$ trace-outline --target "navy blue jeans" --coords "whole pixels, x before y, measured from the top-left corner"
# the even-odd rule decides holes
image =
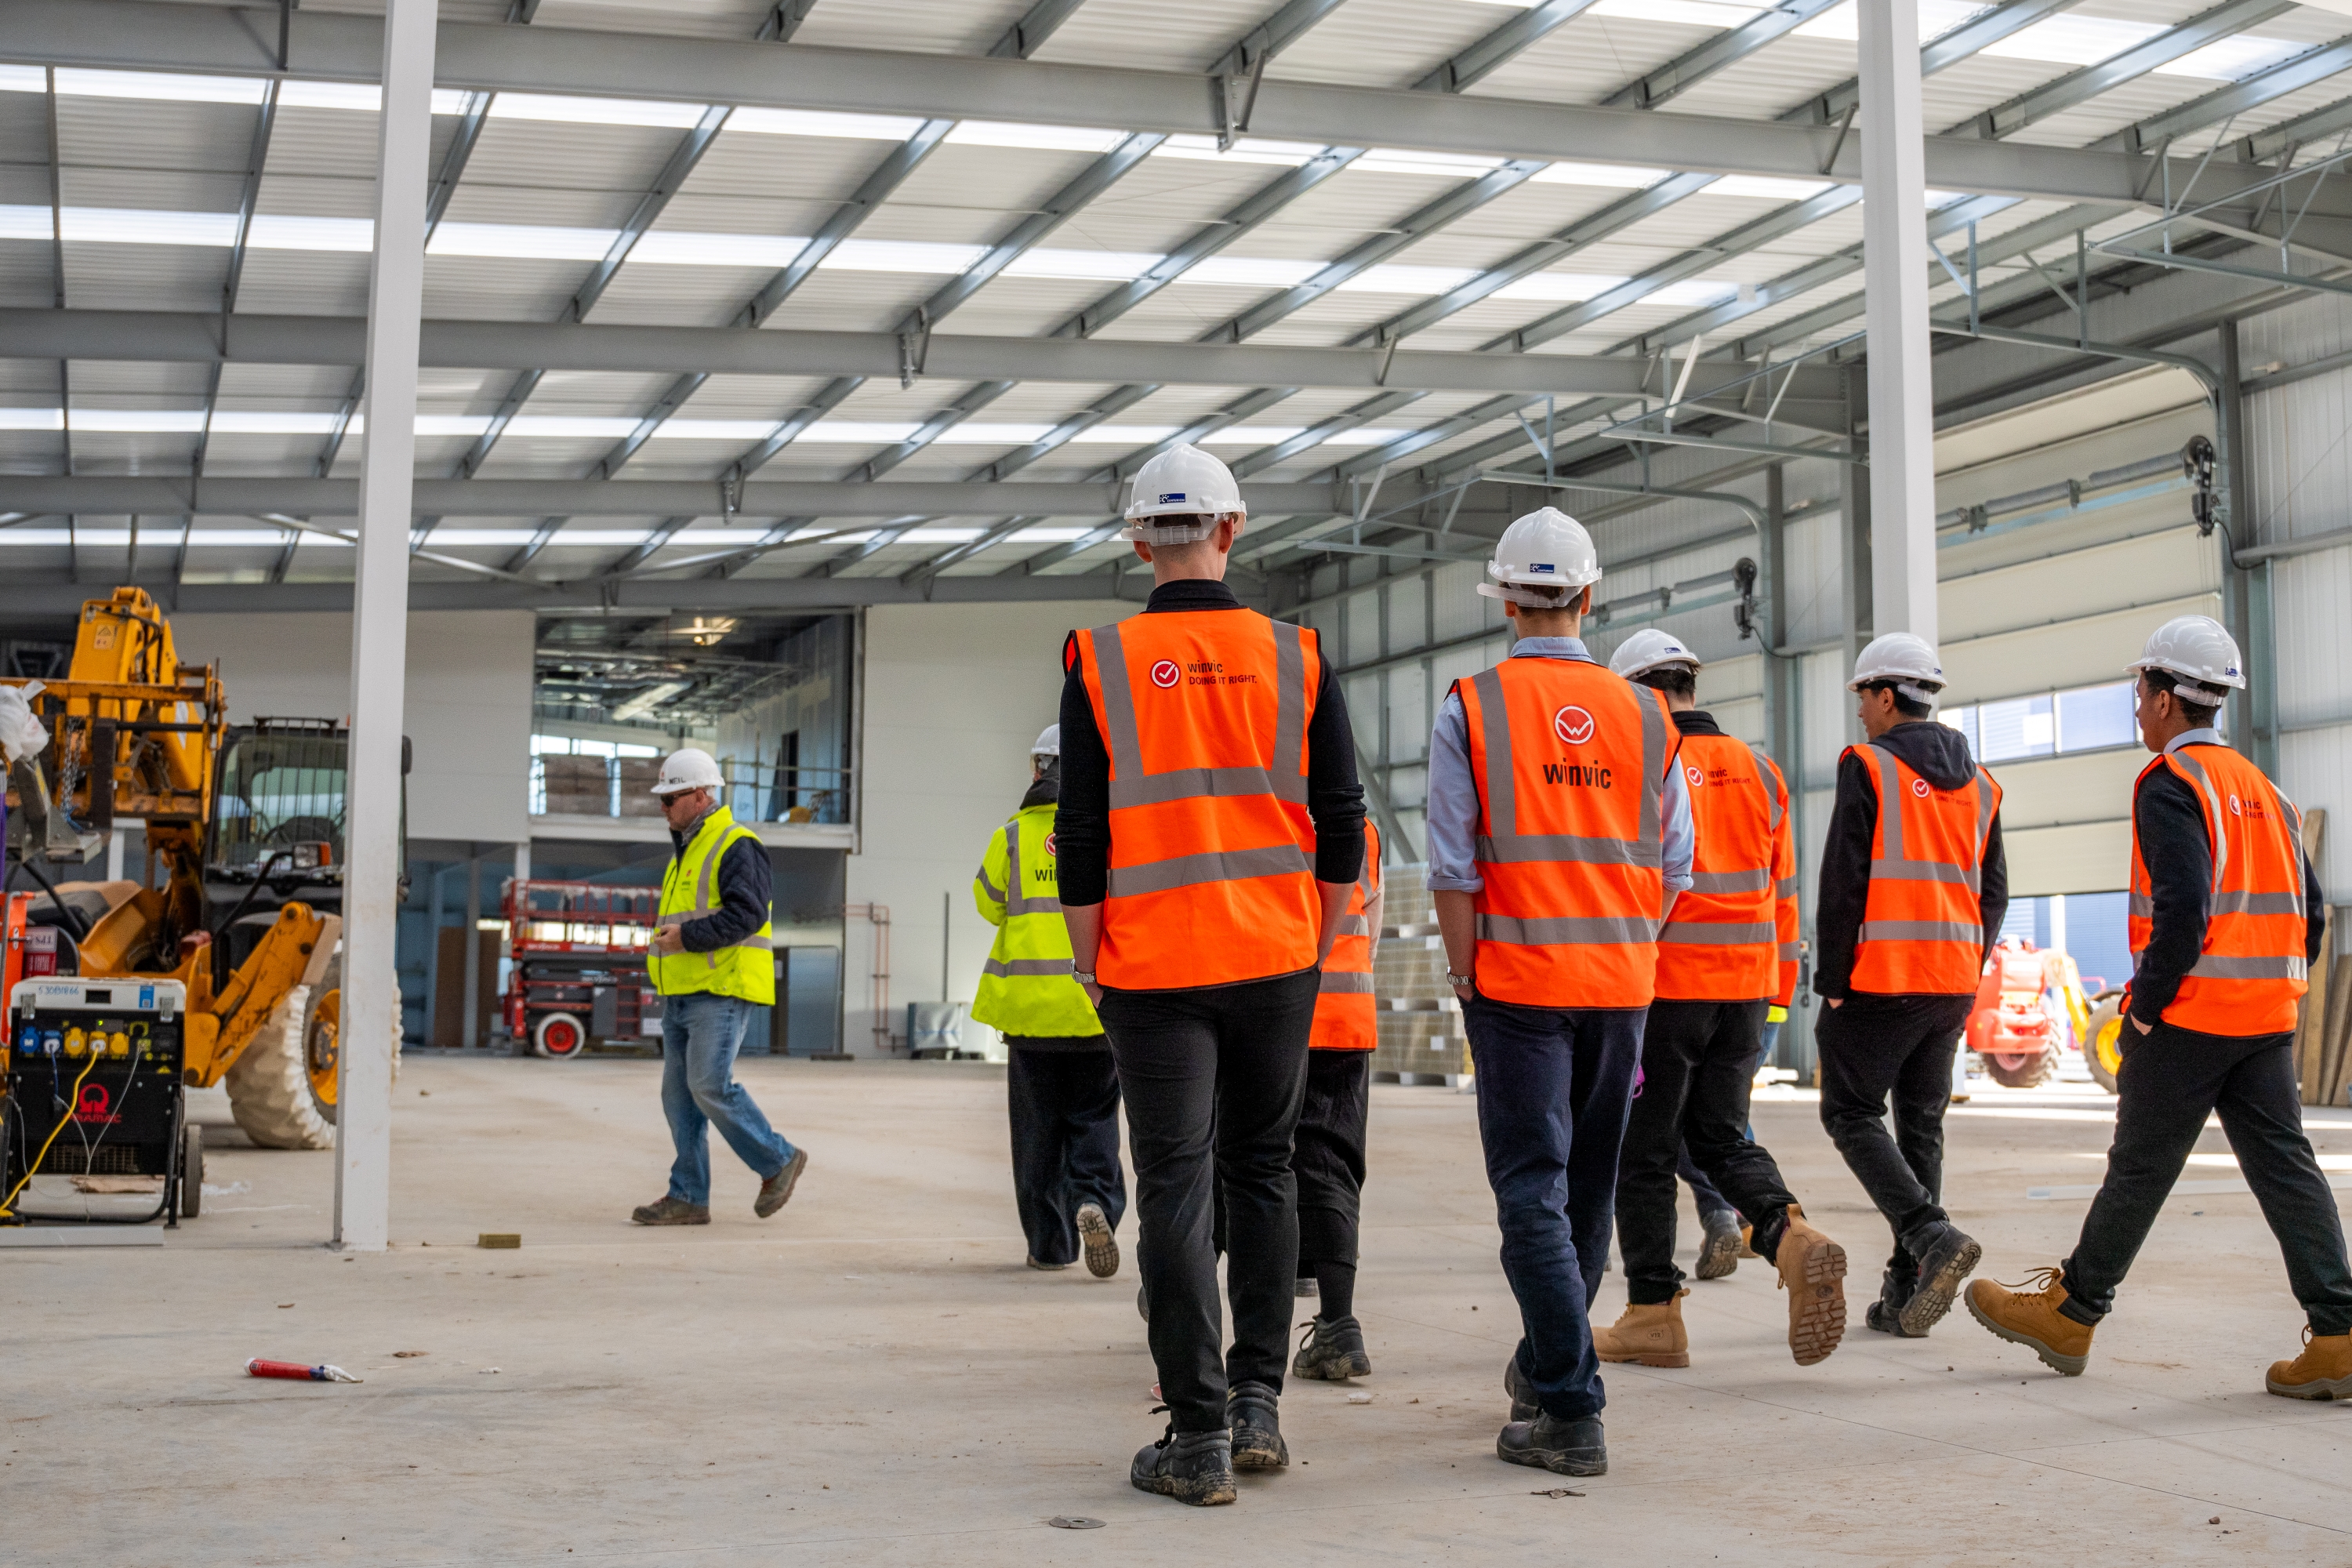
[[[727,1142],[763,1182],[780,1173],[793,1157],[793,1147],[777,1132],[731,1072],[748,1022],[758,1009],[756,1004],[709,992],[667,996],[664,1003],[662,1102],[676,1147],[667,1195],[706,1207],[709,1198],[709,1127],[715,1124]]]
[[[1598,1288],[1612,1234],[1619,1161],[1647,1016],[1646,1009],[1554,1010],[1508,1005],[1475,994],[1463,1010],[1474,1061],[1482,1144],[1502,1233],[1501,1263],[1521,1313],[1523,1335],[1516,1352],[1519,1374],[1544,1411],[1560,1419],[1595,1416],[1606,1403],[1588,1318],[1588,1303]]]

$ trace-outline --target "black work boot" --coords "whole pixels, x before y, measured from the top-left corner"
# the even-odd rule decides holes
[[[1597,1417],[1568,1420],[1539,1413],[1533,1420],[1516,1420],[1503,1427],[1496,1439],[1496,1456],[1507,1462],[1541,1468],[1569,1476],[1600,1476],[1607,1472],[1607,1458],[1602,1422]]]
[[[1906,1332],[1899,1322],[1901,1310],[1917,1290],[1917,1276],[1913,1273],[1888,1270],[1884,1274],[1880,1298],[1869,1304],[1865,1315],[1866,1326],[1874,1331],[1900,1337],[1924,1337]]]
[[[1727,1208],[1702,1216],[1703,1236],[1694,1272],[1698,1279],[1713,1279],[1729,1276],[1736,1270],[1746,1239],[1738,1214]]]
[[[1528,1388],[1520,1373],[1515,1355],[1507,1362],[1503,1384],[1511,1402],[1510,1420],[1515,1423],[1533,1421],[1541,1412],[1531,1390]]]
[[[1316,1380],[1339,1381],[1369,1374],[1371,1369],[1359,1321],[1353,1315],[1328,1321],[1318,1317],[1309,1322],[1291,1368],[1294,1375]]]
[[[1904,1237],[1904,1249],[1919,1261],[1918,1284],[1911,1297],[1896,1314],[1904,1335],[1922,1338],[1947,1314],[1963,1285],[1981,1259],[1981,1245],[1947,1221],[1936,1221]]]
[[[1234,1385],[1228,1394],[1227,1410],[1231,1444],[1231,1467],[1235,1469],[1274,1469],[1287,1467],[1288,1451],[1278,1426],[1278,1394],[1265,1383],[1248,1381]]]
[[[1131,1466],[1130,1479],[1136,1489],[1164,1495],[1195,1507],[1234,1503],[1236,1496],[1230,1434],[1223,1429],[1202,1433],[1177,1433],[1171,1426],[1165,1436],[1139,1451]]]

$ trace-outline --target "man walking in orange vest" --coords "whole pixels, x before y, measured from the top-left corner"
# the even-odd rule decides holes
[[[1197,1505],[1234,1501],[1234,1468],[1281,1468],[1289,1458],[1278,1422],[1299,1236],[1291,1144],[1304,1091],[1321,962],[1331,953],[1362,865],[1364,809],[1344,702],[1313,632],[1248,611],[1222,580],[1245,511],[1230,469],[1199,448],[1181,445],[1147,461],[1136,476],[1125,535],[1153,569],[1155,586],[1142,615],[1069,637],[1060,717],[1064,782],[1056,826],[1060,894],[1077,973],[1108,1034],[1128,1111],[1139,1214],[1139,1268],[1149,1306],[1149,1338],[1171,1417],[1167,1435],[1135,1456],[1133,1485]],[[1234,1343],[1223,1360],[1212,1210],[1223,1187]]]
[[[1970,1312],[1997,1336],[2032,1348],[2042,1362],[2068,1376],[2085,1370],[2092,1337],[2211,1114],[2216,1115],[2284,1255],[2291,1286],[2308,1318],[2307,1342],[2299,1356],[2272,1364],[2264,1384],[2271,1394],[2303,1399],[2352,1398],[2352,1277],[2338,1206],[2304,1131],[2292,1042],[2308,970],[2322,950],[2326,902],[2302,843],[2299,812],[2258,768],[2227,746],[2215,726],[2226,689],[2246,686],[2235,641],[2209,616],[2170,620],[2149,637],[2136,669],[2141,741],[2157,758],[2140,773],[2134,795],[2129,940],[2137,963],[2125,1006],[2116,1130],[2106,1173],[2071,1258],[2041,1274],[2032,1292],[1977,1280],[1967,1293]]]
[[[1516,640],[1503,663],[1452,688],[1431,740],[1427,804],[1429,885],[1474,1059],[1481,1139],[1502,1233],[1501,1262],[1522,1316],[1523,1336],[1504,1373],[1512,1415],[1496,1440],[1502,1459],[1575,1476],[1606,1473],[1603,1395],[1587,1310],[1606,1260],[1621,1147],[1654,984],[1657,931],[1677,892],[1689,885],[1693,835],[1687,791],[1675,758],[1675,734],[1659,693],[1633,686],[1591,660],[1580,636],[1601,570],[1590,535],[1573,520],[1549,506],[1515,521],[1498,542],[1481,593],[1502,600]]]
[[[1953,1226],[1940,1205],[1944,1113],[1949,1101],[1953,1057],[2008,901],[1997,784],[1974,762],[1961,731],[1932,721],[1933,700],[1945,683],[1934,648],[1910,633],[1885,633],[1862,649],[1852,682],[1868,743],[1843,752],[1821,868],[1816,924],[1820,950],[1813,987],[1825,1005],[1817,1020],[1823,1124],[1845,1162],[1890,1225],[1896,1241],[1867,1326],[1903,1337],[1923,1337],[1942,1319],[1981,1254],[1980,1245]],[[1885,1126],[1890,1091],[1895,1104],[1895,1136]]]
[[[1316,1295],[1318,1308],[1291,1366],[1294,1375],[1335,1382],[1369,1374],[1372,1368],[1353,1307],[1372,1053],[1378,1043],[1377,1007],[1372,977],[1382,912],[1380,834],[1368,819],[1362,870],[1349,898],[1338,939],[1323,965],[1309,1044],[1307,1082],[1292,1148],[1299,1212],[1298,1291]]]
[[[1699,1170],[1752,1224],[1752,1248],[1775,1266],[1789,1300],[1789,1343],[1799,1365],[1818,1363],[1836,1349],[1844,1330],[1844,1250],[1807,1223],[1769,1152],[1746,1135],[1750,1089],[1768,1006],[1791,997],[1798,964],[1795,858],[1787,786],[1775,764],[1722,730],[1695,701],[1699,659],[1673,637],[1652,627],[1629,637],[1610,661],[1612,672],[1661,694],[1680,735],[1679,762],[1696,834],[1690,883],[1659,934],[1656,984],[1643,1042],[1643,1083],[1627,1124],[1616,1201],[1629,1302],[1615,1326],[1593,1331],[1600,1360],[1665,1367],[1688,1366],[1688,1342],[1679,1310],[1684,1277],[1675,1261],[1677,1158],[1685,1145]]]

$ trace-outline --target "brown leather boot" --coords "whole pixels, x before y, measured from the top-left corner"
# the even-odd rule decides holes
[[[2053,1268],[2037,1271],[2029,1280],[2011,1288],[1985,1279],[1971,1280],[1963,1297],[1973,1318],[2000,1338],[2031,1348],[2043,1363],[2066,1376],[2080,1376],[2086,1365],[2094,1328],[2064,1315],[2058,1308],[2069,1298],[2060,1269]]]
[[[2315,1337],[2306,1328],[2305,1348],[2294,1361],[2273,1363],[2264,1381],[2268,1393],[2296,1399],[2352,1399],[2352,1333]]]
[[[1613,1327],[1594,1327],[1592,1334],[1597,1358],[1607,1363],[1633,1363],[1650,1367],[1682,1368],[1689,1366],[1688,1342],[1679,1310],[1679,1300],[1689,1293],[1685,1288],[1664,1304],[1628,1304]]]
[[[1842,1341],[1846,1317],[1843,1283],[1848,1265],[1843,1248],[1806,1222],[1800,1205],[1791,1204],[1774,1259],[1780,1287],[1790,1292],[1789,1344],[1797,1365],[1813,1365],[1827,1358]]]

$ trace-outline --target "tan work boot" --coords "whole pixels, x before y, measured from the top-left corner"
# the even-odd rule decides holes
[[[1689,1293],[1685,1288],[1664,1304],[1628,1304],[1613,1327],[1594,1327],[1592,1334],[1597,1358],[1605,1363],[1633,1363],[1650,1367],[1682,1368],[1689,1366],[1688,1342],[1679,1310],[1679,1300]]]
[[[2085,1370],[2094,1328],[2064,1315],[2058,1308],[2070,1298],[2058,1268],[2038,1270],[2031,1279],[2012,1288],[1984,1279],[1971,1280],[1963,1297],[1973,1318],[2000,1338],[2032,1348],[2044,1363],[2064,1375],[2078,1376]]]
[[[1801,1205],[1791,1204],[1775,1258],[1780,1286],[1790,1292],[1789,1344],[1797,1365],[1813,1365],[1827,1358],[1842,1341],[1846,1317],[1843,1283],[1848,1265],[1843,1248],[1810,1225],[1803,1217]]]
[[[2294,1361],[2273,1363],[2264,1381],[2268,1393],[2286,1397],[2304,1399],[2352,1399],[2352,1334],[2314,1336],[2306,1327],[2305,1348]]]

